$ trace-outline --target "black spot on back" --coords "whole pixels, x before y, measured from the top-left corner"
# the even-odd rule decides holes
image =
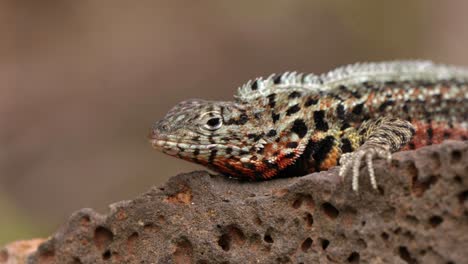
[[[200,152],[200,150],[199,149],[195,149],[193,153],[194,156],[198,156]]]
[[[277,131],[273,129],[271,129],[267,134],[266,136],[271,137],[273,137],[277,135]]]
[[[404,103],[402,107],[402,110],[406,113],[410,112],[409,111],[409,107],[407,103]]]
[[[279,114],[274,114],[276,113],[272,112],[272,117],[273,123],[275,123],[279,120],[280,116]]]
[[[352,113],[356,115],[360,115],[361,114],[363,109],[364,103],[360,103],[362,104],[358,104],[353,108]]]
[[[303,119],[296,119],[293,124],[292,128],[291,129],[292,132],[297,134],[300,138],[302,138],[307,134],[308,130],[308,129]]]
[[[258,141],[263,135],[262,133],[256,134],[252,133],[247,135],[248,138],[253,140],[254,141]]]
[[[291,114],[297,113],[300,109],[299,105],[297,104],[294,105],[287,109],[286,114],[288,116],[293,115]]]
[[[304,106],[306,107],[310,107],[308,106],[314,105],[318,103],[318,99],[311,97],[309,97],[305,103]]]
[[[227,155],[228,154],[231,154],[233,150],[231,147],[227,147],[225,151]]]
[[[276,95],[277,94],[273,93],[267,96],[268,100],[268,105],[272,108],[274,108],[276,104]]]
[[[338,104],[337,109],[336,107],[336,112],[337,116],[339,119],[344,120],[345,118],[345,109],[343,104]]]
[[[265,148],[258,148],[256,152],[256,153],[261,154],[263,154],[265,150]]]
[[[357,91],[351,91],[351,95],[358,99],[360,99],[362,97],[360,93]]]
[[[342,138],[341,141],[342,145],[341,146],[342,153],[346,153],[354,151],[353,150],[352,145],[349,139],[347,138]]]
[[[340,130],[344,130],[350,127],[351,127],[349,123],[345,122],[344,122],[341,127]]]
[[[385,110],[387,107],[395,104],[395,101],[391,100],[388,100],[384,102],[379,106],[378,110],[381,112],[385,111]]]
[[[374,88],[374,87],[371,82],[367,81],[366,81],[362,83],[363,86],[367,88]]]
[[[289,99],[298,98],[302,95],[301,93],[297,91],[292,91],[294,92],[290,93],[288,97]]]
[[[327,122],[325,120],[325,112],[324,110],[320,110],[318,111],[314,111],[314,118],[315,126],[316,130],[325,131],[327,131],[329,127]]]
[[[287,148],[296,148],[298,146],[298,142],[288,142],[286,145]]]

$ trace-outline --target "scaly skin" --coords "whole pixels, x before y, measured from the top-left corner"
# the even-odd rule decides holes
[[[372,161],[376,158],[392,159],[390,154],[401,149],[413,149],[432,144],[437,144],[446,139],[468,140],[468,69],[433,64],[425,61],[396,61],[389,62],[348,65],[319,76],[294,73],[274,74],[265,79],[259,78],[240,87],[234,101],[223,102],[219,101],[190,100],[179,103],[160,121],[155,123],[151,130],[150,137],[153,147],[173,156],[201,164],[227,175],[243,179],[257,179],[261,180],[287,176],[299,176],[309,173],[328,169],[341,164],[340,175],[345,176],[350,170],[353,175],[353,189],[358,191],[358,178],[361,161],[366,162],[373,187],[377,188]]]

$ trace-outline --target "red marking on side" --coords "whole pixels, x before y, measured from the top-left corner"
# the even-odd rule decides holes
[[[423,121],[418,121],[414,120],[411,122],[415,128],[415,134],[411,142],[401,150],[407,150],[411,149],[411,144],[415,148],[419,148],[425,146],[435,144],[439,144],[443,141],[448,139],[457,140],[462,140],[468,138],[468,130],[463,128],[459,125],[455,124],[451,129],[447,122],[438,122],[432,121],[431,124]],[[432,126],[432,137],[429,136],[429,131]]]

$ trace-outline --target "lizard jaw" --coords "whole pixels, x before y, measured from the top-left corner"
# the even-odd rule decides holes
[[[151,143],[153,148],[156,149],[160,150],[165,153],[169,155],[173,156],[177,155],[180,151],[177,147],[177,143],[172,142],[163,140],[155,139],[151,139],[150,141]]]

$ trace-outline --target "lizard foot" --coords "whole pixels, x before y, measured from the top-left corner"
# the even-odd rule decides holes
[[[341,156],[340,161],[341,167],[339,173],[340,176],[344,178],[350,169],[352,169],[352,188],[354,191],[358,191],[358,185],[359,171],[361,163],[364,158],[367,166],[370,178],[371,184],[374,189],[377,189],[377,184],[374,171],[373,164],[373,159],[380,158],[386,159],[389,164],[391,161],[391,153],[388,146],[364,145],[355,151],[351,153],[346,153]]]

